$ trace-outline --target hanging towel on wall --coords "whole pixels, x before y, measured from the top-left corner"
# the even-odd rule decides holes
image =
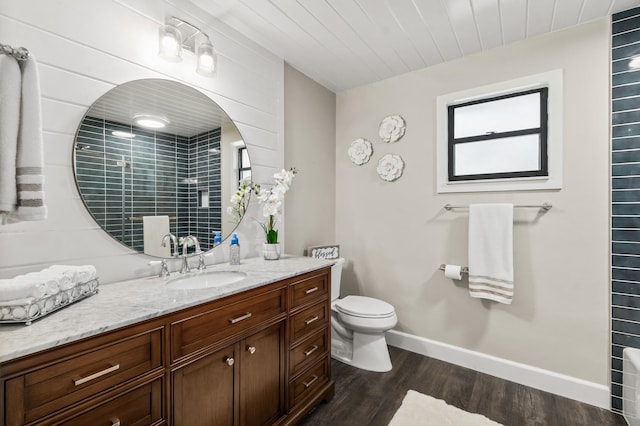
[[[11,55],[0,55],[0,223],[4,224],[10,213],[16,210],[17,206],[16,163],[17,141],[20,116],[20,106],[21,74],[17,60]]]
[[[161,245],[164,235],[170,232],[169,221],[169,216],[143,216],[144,251],[144,253],[153,256],[169,258],[171,255],[171,246],[169,243],[165,248]]]
[[[513,204],[471,204],[469,215],[469,242],[468,247],[469,289],[471,297],[489,299],[511,305],[513,293]]]
[[[21,113],[17,147],[16,170],[16,176],[18,195],[18,207],[16,215],[18,220],[27,221],[43,220],[47,218],[47,209],[44,203],[44,160],[42,130],[40,86],[36,59],[31,55],[26,60],[20,61],[22,74]]]

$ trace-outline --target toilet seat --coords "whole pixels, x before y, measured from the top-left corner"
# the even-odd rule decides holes
[[[336,300],[335,307],[339,313],[360,318],[389,318],[395,316],[395,311],[393,306],[388,303],[378,299],[362,296],[355,296],[351,295],[337,301]]]

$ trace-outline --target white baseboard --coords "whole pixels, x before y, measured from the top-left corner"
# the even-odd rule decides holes
[[[389,345],[397,347],[494,376],[500,378],[606,409],[610,409],[610,389],[606,386],[565,375],[462,348],[390,329],[386,334],[386,340]]]

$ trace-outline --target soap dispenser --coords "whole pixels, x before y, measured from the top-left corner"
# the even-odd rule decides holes
[[[238,238],[236,233],[234,233],[231,240],[230,251],[229,255],[230,257],[230,265],[239,265],[240,263],[240,247]]]

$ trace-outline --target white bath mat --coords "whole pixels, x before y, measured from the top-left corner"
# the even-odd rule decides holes
[[[404,398],[401,406],[397,411],[388,426],[498,426],[502,426],[501,424],[493,421],[479,414],[470,413],[453,406],[447,404],[445,401],[422,394],[412,390],[409,390]]]

